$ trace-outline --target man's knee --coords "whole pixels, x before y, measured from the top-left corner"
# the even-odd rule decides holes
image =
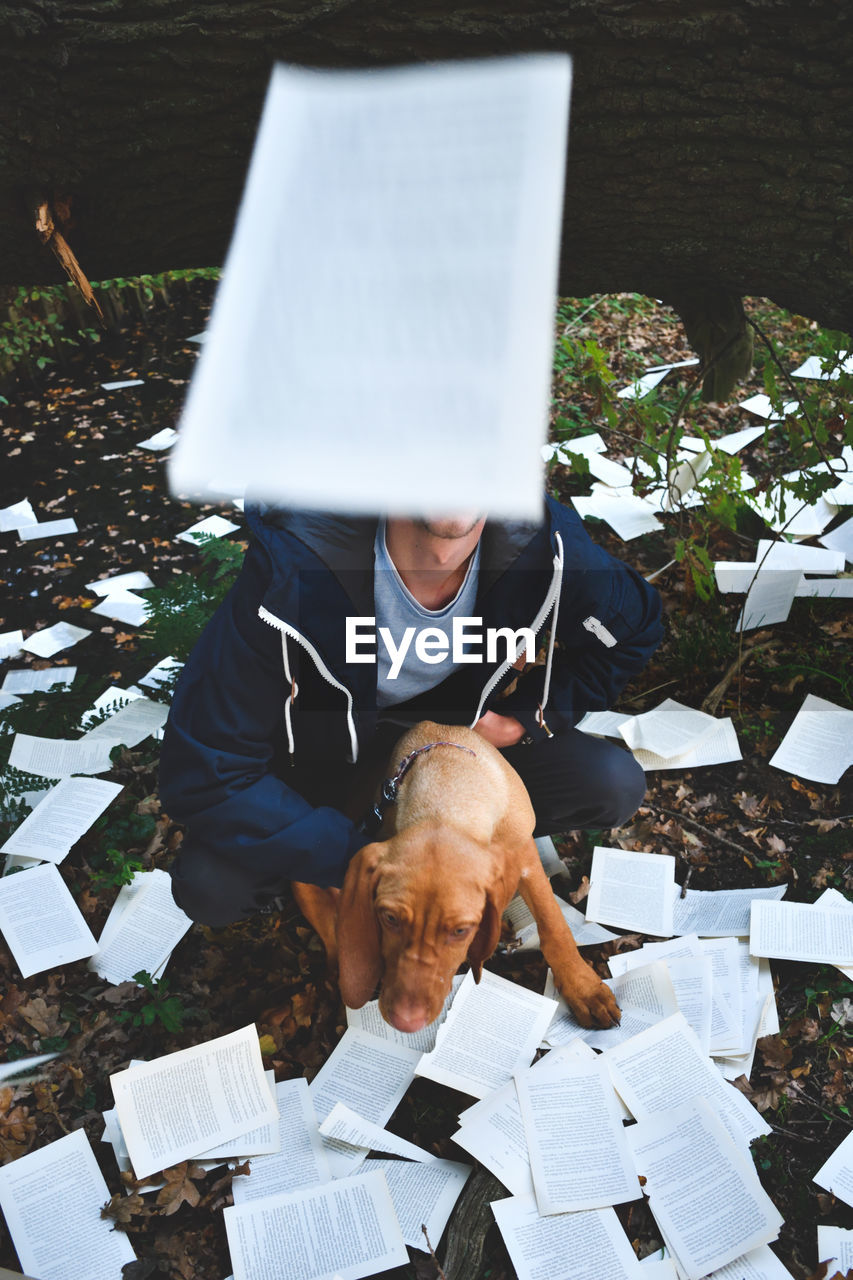
[[[250,916],[261,909],[274,895],[276,886],[254,883],[242,865],[219,858],[203,848],[195,847],[183,848],[170,868],[172,895],[177,905],[195,922],[216,928],[225,926]]]
[[[597,818],[593,821],[587,821],[584,825],[608,828],[621,826],[631,818],[642,803],[646,793],[645,773],[631,753],[619,747],[608,744],[611,748],[609,752],[602,754],[593,773],[587,777],[590,807],[597,811]]]

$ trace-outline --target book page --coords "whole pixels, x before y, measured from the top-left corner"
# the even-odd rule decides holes
[[[427,1164],[399,1160],[371,1159],[366,1164],[365,1171],[380,1171],[384,1173],[405,1243],[411,1248],[428,1253],[428,1245],[420,1226],[425,1225],[433,1250],[437,1247],[454,1206],[472,1171],[471,1166],[438,1158]]]
[[[853,710],[841,707],[809,693],[778,749],[769,761],[771,766],[810,780],[832,785],[838,782],[841,776],[853,761]]]
[[[751,955],[848,966],[853,964],[853,913],[818,907],[812,904],[785,902],[754,901],[752,905],[749,948]]]
[[[266,1154],[277,1154],[280,1150],[280,1126],[273,1123],[265,1123],[258,1128],[222,1143],[202,1153],[199,1158],[200,1162],[219,1162],[232,1159],[239,1160]],[[278,1106],[274,1070],[266,1070],[264,1074],[269,1091]]]
[[[685,897],[677,897],[674,904],[673,931],[675,935],[696,934],[704,937],[717,936],[746,936],[749,932],[750,903],[753,899],[764,898],[771,900],[781,900],[787,889],[786,883],[772,886],[746,889],[707,891],[687,889]]]
[[[103,739],[109,739],[130,749],[165,725],[169,708],[162,703],[143,697],[136,699],[122,707],[107,719],[84,734],[84,741],[91,742]]]
[[[540,949],[540,942],[537,924],[529,908],[519,893],[511,901],[504,913],[504,918],[515,932],[517,945],[509,944],[507,950],[512,953]],[[557,897],[558,906],[578,946],[594,945],[614,939],[618,935],[593,922],[588,922],[582,912],[567,902]]]
[[[77,667],[53,667],[40,670],[26,668],[9,671],[6,675],[2,687],[4,692],[14,694],[24,694],[40,691],[45,691],[59,684],[71,685],[77,674]]]
[[[853,1206],[853,1131],[850,1132],[814,1176],[813,1181],[849,1205]]]
[[[749,585],[743,607],[735,628],[740,632],[785,621],[788,616],[802,578],[802,569],[783,570],[759,568]]]
[[[653,961],[659,961],[665,964],[672,984],[677,1006],[695,1033],[704,1053],[709,1054],[714,1006],[714,981],[711,955],[705,954],[695,934],[665,942],[648,944],[634,951],[620,953],[609,958],[608,966],[615,977],[637,970]],[[727,1013],[723,1008],[717,1016],[724,1019]]]
[[[111,928],[109,918],[95,953],[89,961],[89,968],[114,985],[130,980],[140,970],[153,974],[161,968],[180,940],[193,924],[190,918],[175,904],[171,891],[171,879],[167,872],[156,869],[149,872],[136,873],[134,884],[137,890]]]
[[[63,622],[59,622],[33,633],[21,646],[25,650],[43,658],[48,658],[65,649],[72,646],[91,634],[91,630]],[[45,524],[32,527],[43,532],[49,527]]]
[[[323,1123],[338,1101],[345,1103],[360,1116],[379,1126],[385,1125],[413,1080],[416,1066],[422,1057],[420,1051],[377,1038],[362,1030],[349,1028],[309,1086],[318,1122]],[[354,1172],[366,1157],[367,1151],[329,1138],[322,1139],[333,1177],[338,1178]]]
[[[122,784],[82,777],[67,777],[57,784],[2,845],[2,852],[18,854],[56,863],[60,863],[73,846],[123,789]]]
[[[587,1062],[575,1059],[544,1075],[531,1072],[517,1074],[515,1081],[530,1158],[531,1169],[539,1212],[544,1215],[611,1206],[642,1198],[611,1082],[605,1066],[597,1059]]]
[[[93,614],[113,619],[129,626],[141,626],[146,623],[149,613],[149,604],[146,599],[129,590],[115,590],[106,595],[91,611]]]
[[[853,1269],[853,1230],[847,1230],[834,1226],[818,1225],[817,1231],[818,1239],[818,1262],[833,1261],[842,1274],[846,1274],[848,1270]],[[829,1268],[828,1275],[832,1276],[832,1267]]]
[[[0,532],[7,532],[25,527],[26,525],[39,523],[31,504],[30,499],[25,499],[0,509]]]
[[[510,1079],[517,1069],[528,1066],[557,1007],[557,1003],[484,970],[479,984],[475,984],[471,973],[466,974],[446,1021],[439,1030],[435,1049],[421,1059],[415,1073],[480,1098]]]
[[[54,863],[43,863],[34,867],[0,879],[0,929],[24,977],[90,956],[97,950],[97,943]]]
[[[611,491],[613,496],[598,492],[582,497],[572,496],[571,503],[582,519],[592,517],[604,520],[624,542],[663,527],[655,512],[655,508],[649,501],[621,491]]]
[[[307,1081],[300,1078],[279,1082],[274,1089],[279,1113],[278,1124],[279,1150],[273,1154],[251,1157],[249,1176],[234,1176],[232,1190],[235,1205],[331,1181],[331,1171],[320,1136],[313,1104]]]
[[[434,1155],[381,1127],[363,1119],[344,1103],[337,1102],[320,1126],[320,1133],[323,1138],[331,1138],[350,1146],[397,1155],[407,1160],[430,1163],[438,1158]]]
[[[137,570],[117,574],[107,577],[94,580],[85,584],[87,590],[101,597],[109,595],[120,590],[140,590],[154,587],[154,583],[144,571]]]
[[[814,905],[824,909],[844,910],[853,913],[853,902],[848,901],[837,889],[828,888],[819,896]],[[853,981],[853,966],[837,965],[840,971]]]
[[[782,1264],[769,1246],[765,1244],[742,1255],[731,1263],[715,1270],[708,1280],[795,1280],[791,1272]],[[818,1226],[818,1233],[822,1230]]]
[[[698,1096],[688,1103],[641,1120],[626,1134],[653,1213],[665,1241],[688,1280],[700,1280],[718,1268],[777,1237],[784,1221],[762,1187],[750,1159],[731,1138],[706,1101]]]
[[[730,717],[717,719],[717,728],[696,747],[677,757],[666,759],[651,752],[639,749],[633,753],[637,761],[645,771],[656,770],[683,769],[708,766],[740,760],[742,756],[734,726]]]
[[[9,765],[22,771],[45,777],[58,779],[75,773],[87,775],[105,772],[111,767],[110,752],[115,744],[110,740],[90,740],[85,736],[78,740],[51,739],[16,733],[9,758]]]
[[[488,510],[495,516],[541,518],[541,469],[538,451],[546,434],[571,65],[564,54],[536,54],[364,71],[319,71],[278,65],[273,72],[234,235],[170,464],[171,491],[206,495],[208,483],[225,476],[229,494],[248,486],[259,498],[280,505],[409,515],[421,510]],[[328,334],[336,332],[336,378],[328,377]],[[337,466],[317,469],[318,449]]]
[[[110,1076],[116,1109],[124,1138],[137,1179],[201,1154],[233,1137],[237,1137],[266,1124],[278,1123],[278,1110],[266,1084],[255,1025],[251,1024],[239,1030]]]
[[[577,1036],[593,1048],[605,1049],[628,1040],[643,1030],[676,1012],[678,1007],[674,988],[665,964],[648,962],[644,965],[633,968],[618,977],[605,980],[617,1000],[622,1016],[618,1027],[588,1029],[581,1026],[562,997],[558,996],[558,1010],[545,1033],[545,1042],[551,1045],[566,1044]],[[552,972],[548,971],[545,994],[556,993]]]
[[[712,1010],[710,1049],[711,1054],[730,1055],[743,1051],[743,1005],[740,967],[742,963],[748,964],[748,949],[740,946],[738,939],[727,937],[710,939],[699,939],[699,945],[703,953],[709,956],[712,962],[714,999]]]
[[[514,1197],[491,1203],[491,1207],[519,1280],[588,1280],[592,1277],[605,1277],[609,1280],[636,1280],[642,1276],[634,1252],[614,1210],[609,1208],[540,1217],[533,1197]]]
[[[101,1207],[111,1196],[83,1128],[77,1130],[0,1168],[0,1204],[22,1268],[40,1280],[66,1280],[75,1276],[93,1280],[116,1280],[124,1264],[137,1258],[126,1234],[112,1230],[113,1224],[100,1216]]]
[[[716,730],[717,722],[714,717],[669,698],[652,710],[625,721],[619,728],[620,735],[632,750],[641,748],[668,759],[681,755],[696,747]]]
[[[224,1209],[224,1216],[229,1249],[234,1270],[234,1280],[357,1280],[409,1262],[409,1258],[384,1175],[376,1170],[315,1187],[284,1193]]]
[[[596,846],[594,851],[586,913],[587,919],[625,929],[668,938],[673,932],[673,904],[675,889],[675,858],[671,855],[646,853]]]
[[[630,1111],[638,1120],[672,1108],[697,1096],[705,1098],[715,1109],[730,1136],[740,1145],[747,1145],[753,1138],[772,1132],[771,1128],[742,1094],[725,1081],[702,1050],[696,1037],[681,1013],[677,1013],[626,1043],[605,1051],[603,1058],[612,1076],[615,1087]]]
[[[451,990],[440,1013],[434,1022],[414,1033],[401,1032],[386,1022],[379,1011],[378,1000],[368,1001],[360,1010],[346,1009],[347,1026],[363,1030],[371,1035],[380,1039],[392,1041],[405,1047],[427,1053],[434,1048],[438,1028],[445,1020],[456,993],[462,981],[462,975],[455,975],[451,984]]]

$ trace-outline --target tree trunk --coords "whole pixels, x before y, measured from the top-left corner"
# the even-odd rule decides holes
[[[181,0],[14,0],[0,9],[0,80],[5,109],[0,118],[0,283],[31,283],[60,278],[59,268],[35,235],[33,209],[45,198],[86,274],[93,279],[222,262],[272,62],[276,59],[321,66],[365,66],[535,50],[569,50],[575,62],[560,290],[569,295],[632,289],[670,300],[709,284],[735,294],[761,294],[837,329],[853,328],[853,0],[491,0],[486,4],[373,0]]]

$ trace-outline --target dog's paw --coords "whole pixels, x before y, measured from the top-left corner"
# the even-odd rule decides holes
[[[575,980],[569,990],[564,989],[562,993],[577,1020],[583,1027],[590,1028],[594,1027],[607,1028],[617,1026],[621,1019],[621,1011],[610,989],[590,969],[588,979],[585,974],[582,981]]]

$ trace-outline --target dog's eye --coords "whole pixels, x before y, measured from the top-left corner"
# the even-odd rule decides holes
[[[392,912],[384,909],[380,914],[381,921],[388,927],[393,929],[398,927],[400,922],[398,917]]]
[[[470,931],[471,926],[463,925],[451,930],[451,936],[455,938],[461,938],[468,934]]]

